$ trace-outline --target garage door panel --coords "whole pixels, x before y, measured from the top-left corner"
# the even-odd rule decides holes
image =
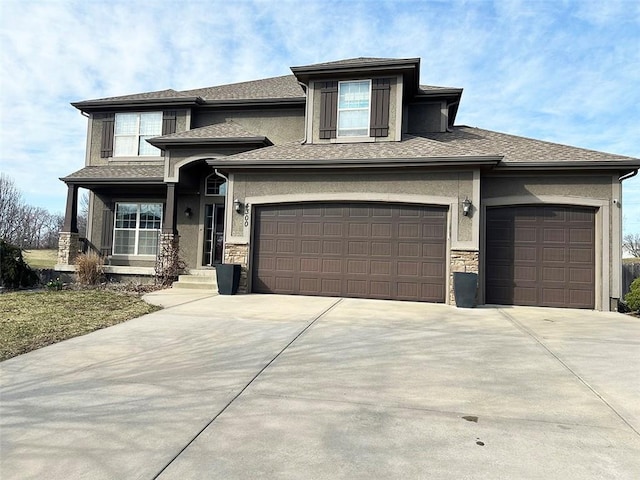
[[[388,257],[391,255],[392,249],[391,243],[387,242],[371,242],[371,256],[384,257]]]
[[[317,258],[300,258],[300,273],[309,273],[318,274],[320,271],[320,260]]]
[[[369,250],[370,242],[364,241],[347,241],[348,248],[347,249],[348,255],[361,256],[367,256],[370,254]]]
[[[418,239],[420,236],[420,228],[418,224],[398,224],[398,232],[397,234],[398,238],[413,239]]]
[[[301,224],[301,236],[309,236],[316,237],[321,235],[322,231],[320,222],[310,222],[306,221]]]
[[[445,258],[446,250],[446,246],[442,244],[422,244],[422,255],[423,259],[433,259],[439,262],[443,258]]]
[[[589,248],[572,248],[570,252],[570,262],[573,264],[587,264],[591,265],[591,261],[594,256],[594,250]]]
[[[392,224],[388,223],[373,223],[371,226],[371,236],[378,238],[392,238]]]
[[[420,253],[421,247],[420,249],[420,244],[415,243],[399,242],[398,245],[398,257],[410,257],[419,258],[421,257]]]
[[[499,251],[499,253],[503,259],[513,259],[519,262],[536,262],[538,253],[536,247],[518,245],[520,246],[502,246]]]
[[[301,255],[316,255],[320,253],[321,247],[321,240],[304,240],[300,242]]]
[[[343,247],[342,246],[342,241],[333,241],[323,240],[322,243],[322,253],[326,255],[341,255]]]
[[[391,262],[387,261],[374,261],[372,260],[370,264],[371,268],[371,275],[383,275],[387,276],[392,274],[392,269]]]
[[[351,223],[348,227],[349,232],[348,235],[351,238],[362,237],[369,238],[371,234],[371,225],[364,223]]]
[[[405,205],[386,205],[362,203],[344,204],[315,204],[260,206],[256,208],[253,271],[253,290],[257,292],[298,293],[317,295],[404,299],[443,302],[445,298],[446,256],[446,208]],[[274,230],[285,234],[273,235],[274,227],[270,225],[269,234],[265,233],[265,222],[273,222],[274,215],[282,226]]]
[[[536,233],[537,235],[536,228],[526,227],[521,227],[515,231],[515,240],[519,243],[531,243],[535,244],[537,241]]]
[[[547,262],[564,263],[566,259],[565,255],[567,254],[565,247],[542,247],[542,261]]]
[[[569,232],[569,240],[572,245],[591,245],[592,239],[593,230],[586,228],[572,228]]]
[[[321,288],[320,279],[316,278],[302,277],[299,280],[300,290],[300,294],[307,295],[312,295],[316,292]]]
[[[591,208],[559,206],[525,206],[521,207],[504,207],[487,209],[486,270],[486,301],[490,303],[582,308],[594,308],[595,298],[595,209]]]
[[[368,275],[369,271],[369,260],[356,260],[346,259],[346,273],[349,275]]]
[[[342,259],[322,259],[321,264],[322,268],[321,273],[326,274],[338,274],[342,273]]]

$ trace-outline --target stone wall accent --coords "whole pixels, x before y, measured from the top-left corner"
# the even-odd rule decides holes
[[[241,264],[241,273],[238,293],[248,293],[248,265],[249,245],[245,244],[241,244],[225,243],[224,259],[224,263],[237,264]]]
[[[59,237],[58,257],[57,262],[60,265],[73,265],[79,253],[79,248],[80,246],[78,233],[60,232]]]
[[[478,273],[479,269],[479,252],[474,250],[451,250],[450,259],[450,275],[449,282],[450,286],[449,291],[449,301],[451,305],[455,305],[455,301],[453,285],[453,272],[459,272]]]
[[[161,279],[163,283],[168,282],[175,277],[176,278],[182,269],[179,251],[179,235],[167,232],[160,232],[158,240],[158,252],[156,256],[155,273],[157,278]]]

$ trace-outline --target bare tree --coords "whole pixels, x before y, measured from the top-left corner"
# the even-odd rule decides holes
[[[14,181],[7,175],[0,173],[0,238],[10,243],[16,244],[19,236],[18,231],[22,223],[20,213],[23,206],[22,195],[15,185]]]
[[[78,230],[80,237],[87,237],[87,226],[89,210],[89,194],[86,190],[81,193],[79,197],[79,203],[77,223]]]
[[[63,215],[49,213],[46,209],[23,203],[22,195],[11,178],[4,174],[0,173],[0,237],[7,242],[22,248],[56,248],[58,236],[64,221]]]
[[[622,245],[624,250],[625,250],[634,257],[640,258],[640,234],[628,234],[624,236]]]

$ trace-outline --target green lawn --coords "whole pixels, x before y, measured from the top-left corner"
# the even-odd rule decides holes
[[[97,290],[73,290],[5,293],[0,295],[0,361],[35,349],[132,319],[160,309],[144,302],[140,297],[129,293],[95,289]]]
[[[57,250],[53,249],[43,249],[41,250],[24,250],[23,255],[26,262],[32,269],[53,269],[57,262]]]

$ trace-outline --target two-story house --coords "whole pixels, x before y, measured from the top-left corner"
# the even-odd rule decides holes
[[[176,242],[191,271],[213,268],[218,262],[242,264],[241,291],[252,292],[452,302],[452,271],[479,272],[479,303],[615,309],[621,290],[621,182],[640,168],[638,159],[577,148],[454,124],[463,89],[420,85],[420,59],[358,58],[291,68],[292,75],[186,91],[169,90],[73,103],[88,119],[86,167],[61,179],[69,186],[66,219],[60,243],[59,270],[71,269],[77,249],[77,193],[79,186],[90,190],[88,241],[109,259],[107,271],[115,275],[153,275],[156,256],[166,242]],[[509,108],[503,104],[486,108]]]

